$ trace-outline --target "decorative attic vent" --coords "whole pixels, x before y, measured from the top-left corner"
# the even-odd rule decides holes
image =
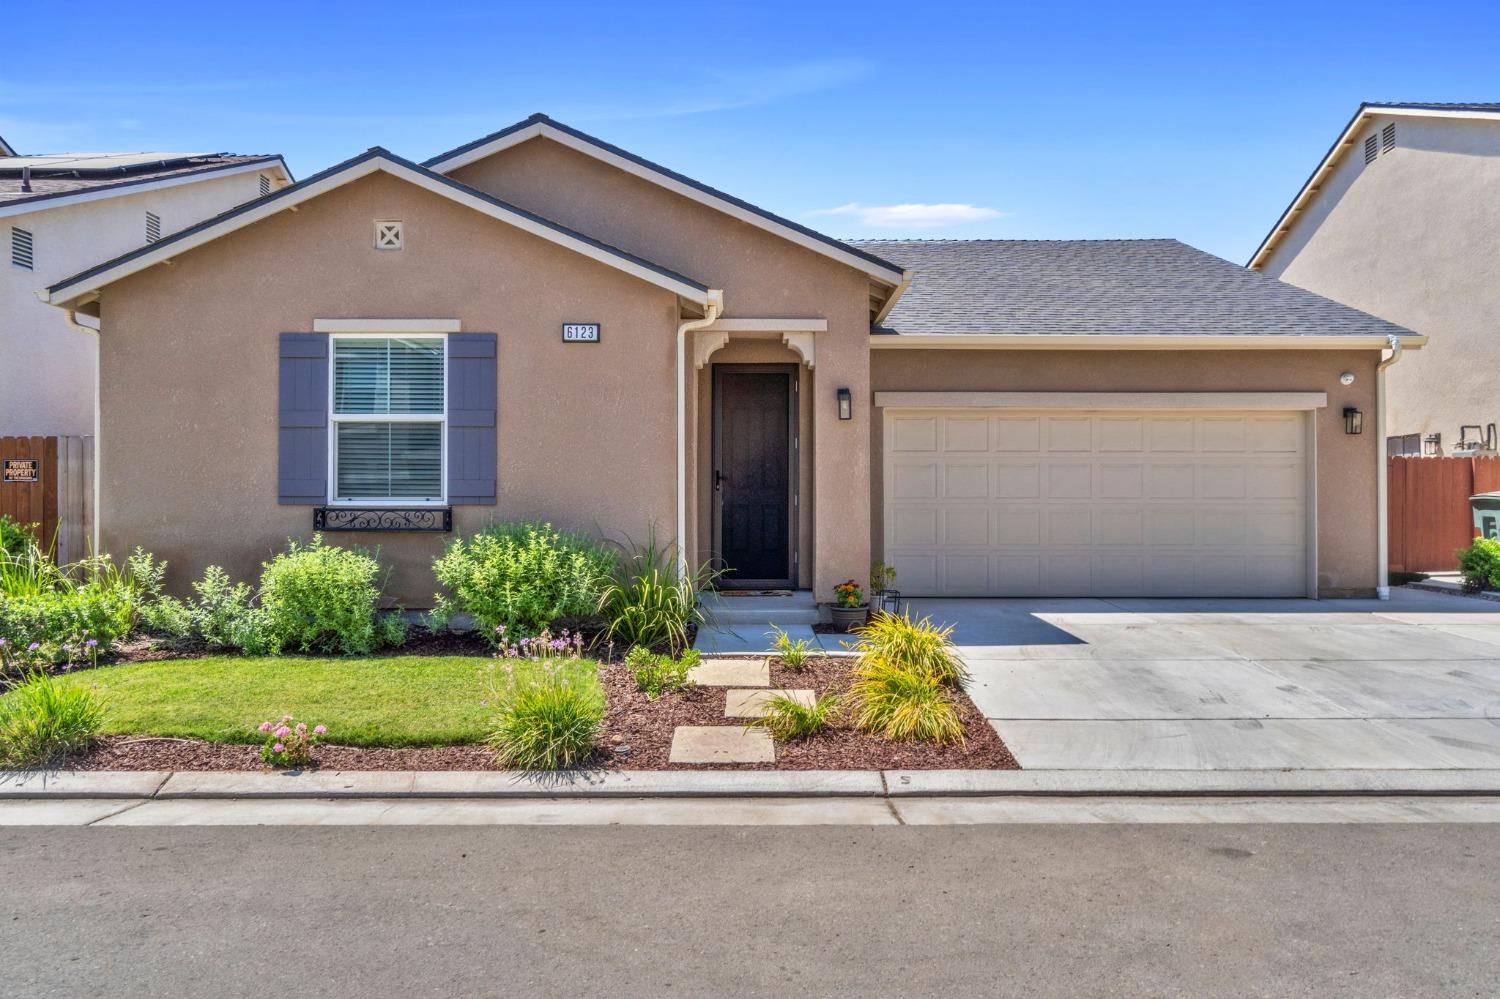
[[[146,220],[145,224],[146,228],[146,240],[149,244],[158,241],[161,237],[161,222],[160,217],[148,210],[145,214]]]
[[[1395,148],[1396,134],[1396,127],[1394,123],[1390,123],[1385,126],[1382,131],[1382,152],[1388,152]]]
[[[259,196],[264,197],[270,193],[271,189],[271,181],[269,176],[264,174],[259,174]]]
[[[1378,138],[1374,133],[1366,138],[1364,145],[1364,161],[1366,164],[1370,163],[1376,158],[1378,151]]]
[[[402,221],[396,220],[376,220],[375,225],[375,248],[383,250],[399,250],[403,248],[404,240],[404,227]]]
[[[11,260],[13,265],[30,270],[34,268],[34,248],[33,235],[30,231],[15,227],[11,228]]]

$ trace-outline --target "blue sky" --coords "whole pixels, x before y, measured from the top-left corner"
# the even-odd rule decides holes
[[[299,177],[378,144],[418,160],[540,110],[718,187],[838,236],[1054,238],[1174,236],[1243,263],[1361,100],[1500,100],[1500,22],[1491,3],[975,3],[608,3],[102,4],[74,0],[64,17],[44,3],[15,3],[7,10],[0,68],[0,134],[22,151],[171,149],[283,153]]]

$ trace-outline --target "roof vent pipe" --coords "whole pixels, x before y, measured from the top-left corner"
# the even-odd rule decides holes
[[[22,167],[21,174],[21,184],[20,191],[28,193],[32,191],[31,182],[31,167],[28,165]]]

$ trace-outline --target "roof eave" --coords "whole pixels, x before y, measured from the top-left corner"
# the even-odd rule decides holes
[[[70,277],[37,294],[46,303],[72,310],[95,297],[104,286],[377,171],[386,171],[526,231],[600,261],[667,290],[702,307],[715,300],[716,291],[700,283],[484,194],[377,147],[295,184]]]
[[[30,198],[0,202],[0,217],[9,216],[117,197],[129,196],[249,172],[264,171],[270,169],[279,170],[288,184],[296,183],[282,156],[276,154],[235,163],[222,164],[156,178],[142,178],[75,191],[38,194]]]
[[[445,174],[535,138],[544,137],[738,219],[852,267],[889,286],[900,287],[904,274],[902,267],[748,204],[597,138],[542,115],[534,115],[504,129],[423,161],[423,167]]]
[[[1388,347],[1392,335],[1399,340],[1403,349],[1419,349],[1427,343],[1427,336],[1405,331],[1387,334],[1029,334],[973,333],[932,334],[876,333],[870,336],[870,349],[1024,349],[1079,350],[1120,349],[1147,350],[1318,349],[1382,349]]]

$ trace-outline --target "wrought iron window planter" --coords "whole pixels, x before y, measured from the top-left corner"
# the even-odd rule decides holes
[[[416,508],[383,508],[322,506],[314,508],[314,529],[318,531],[383,532],[418,532],[439,533],[452,531],[452,507]]]

